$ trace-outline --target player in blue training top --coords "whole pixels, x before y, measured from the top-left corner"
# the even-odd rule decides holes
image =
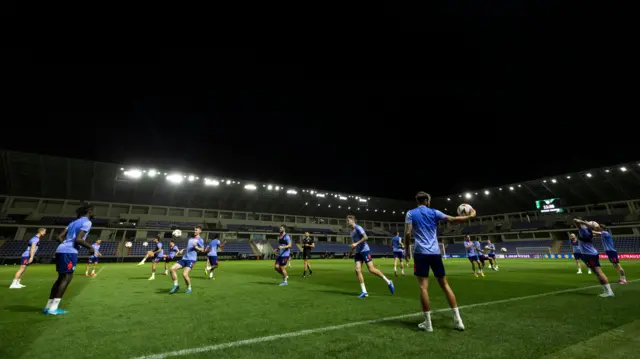
[[[152,276],[147,280],[155,280],[156,267],[159,262],[164,259],[164,254],[163,245],[160,241],[160,237],[156,235],[153,239],[152,243],[156,246],[152,251],[149,251],[148,256],[153,256],[152,263]]]
[[[578,270],[577,274],[582,274],[582,264],[581,266],[582,259],[582,255],[580,250],[580,246],[577,238],[575,234],[573,233],[572,233],[569,235],[570,239],[570,244],[572,247],[572,252],[574,257],[576,261],[576,265]],[[592,269],[588,268],[588,274],[591,274],[591,270]]]
[[[396,232],[396,235],[392,238],[392,242],[394,261],[394,274],[397,278],[397,267],[398,261],[400,261],[401,269],[401,273],[404,277],[405,273],[403,260],[405,256],[404,249],[404,245],[402,239],[399,235],[399,232]]]
[[[482,246],[480,242],[480,237],[477,237],[475,242],[474,243],[475,249],[481,266],[480,269],[480,273],[483,278],[484,276],[484,272],[483,272],[485,265],[485,261],[486,259],[484,253],[482,249]]]
[[[619,262],[619,257],[614,245],[612,236],[603,223],[598,226],[598,231],[593,231],[593,233],[601,236],[602,243],[609,260],[618,272],[620,277],[618,284],[627,284],[625,273]]]
[[[178,279],[176,271],[184,267],[183,276],[187,286],[186,295],[192,292],[191,281],[189,274],[193,268],[197,260],[198,252],[204,253],[204,240],[200,237],[201,229],[200,225],[199,226],[194,227],[194,236],[188,240],[187,247],[179,252],[183,254],[182,259],[176,262],[170,269],[173,286],[169,293],[172,294],[176,293],[179,289]]]
[[[608,279],[601,269],[599,259],[599,254],[593,243],[593,230],[598,228],[596,222],[587,222],[577,218],[574,220],[574,224],[578,229],[578,238],[583,261],[584,261],[587,267],[593,270],[603,288],[603,293],[599,295],[602,297],[613,297],[614,295],[611,289]]]
[[[93,268],[91,274],[91,276],[96,276],[95,270],[96,270],[97,263],[99,262],[99,257],[103,255],[99,251],[102,241],[102,240],[98,239],[92,246],[94,250],[94,254],[90,256],[89,255],[87,266],[86,264],[85,276],[89,276],[89,268],[91,264],[93,264]]]
[[[290,258],[290,249],[292,246],[292,242],[289,235],[286,232],[286,227],[283,223],[280,227],[280,234],[278,240],[278,247],[273,250],[277,255],[274,266],[274,270],[282,275],[283,281],[279,286],[284,286],[288,285],[288,275],[286,269],[286,265]]]
[[[165,270],[164,274],[168,276],[168,263],[172,261],[175,261],[176,256],[179,251],[179,247],[175,244],[175,240],[173,239],[172,239],[169,244],[170,246],[168,255],[165,255],[164,258],[165,263],[164,264]]]
[[[498,271],[498,267],[496,259],[495,250],[495,246],[491,241],[490,239],[487,239],[487,243],[485,247],[486,250],[488,251],[487,256],[489,260],[491,270]]]
[[[392,295],[396,291],[393,282],[387,279],[383,273],[374,266],[371,255],[369,246],[366,242],[368,238],[363,228],[356,224],[356,217],[350,214],[347,218],[348,225],[353,242],[351,245],[352,251],[355,250],[354,261],[355,259],[355,271],[361,287],[361,292],[358,298],[363,298],[368,296],[362,272],[362,263],[365,263],[370,273],[375,275],[384,280],[388,286]]]
[[[89,205],[84,205],[76,210],[77,219],[69,224],[67,228],[59,235],[58,239],[61,243],[56,250],[55,259],[58,278],[51,288],[50,297],[44,310],[44,314],[55,315],[67,314],[67,311],[58,308],[60,301],[73,277],[78,257],[78,248],[82,246],[89,249],[89,254],[94,255],[94,248],[85,240],[92,226],[93,212],[93,206]]]
[[[205,274],[208,275],[211,280],[215,280],[214,272],[218,267],[218,251],[223,251],[224,245],[227,243],[221,243],[219,239],[215,238],[209,242],[209,244],[205,247],[205,251],[207,255],[207,265],[205,269]]]
[[[472,265],[472,270],[475,277],[478,277],[478,274],[482,273],[480,267],[479,257],[478,257],[475,244],[471,240],[470,235],[466,235],[464,242],[464,246],[467,252],[467,256]],[[476,273],[476,271],[476,265],[478,269]]]
[[[452,217],[430,207],[430,194],[420,191],[415,197],[418,207],[407,212],[405,232],[405,245],[410,244],[413,237],[414,243],[414,251],[413,255],[414,265],[414,274],[417,278],[420,288],[420,293],[422,308],[424,313],[425,321],[418,327],[429,332],[433,331],[430,313],[430,305],[428,291],[428,282],[429,270],[431,269],[445,295],[454,315],[454,328],[458,330],[464,330],[464,325],[460,315],[459,310],[455,296],[447,281],[439,245],[437,239],[437,225],[439,221],[456,222],[465,222],[477,215],[473,209],[469,216]]]
[[[39,228],[37,232],[34,237],[29,240],[28,245],[26,249],[22,254],[20,266],[14,277],[13,281],[9,288],[12,289],[20,289],[26,287],[20,283],[23,276],[27,268],[33,261],[36,253],[38,249],[38,245],[40,240],[42,236],[46,234],[46,228]]]

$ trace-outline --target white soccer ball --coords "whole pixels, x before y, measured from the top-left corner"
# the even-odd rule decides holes
[[[469,216],[473,208],[468,204],[462,204],[457,208],[457,212],[459,216]]]
[[[595,221],[592,221],[588,222],[588,223],[591,228],[597,228],[595,229],[599,228],[599,224]]]
[[[144,242],[141,244],[145,247],[148,246],[148,242],[144,241],[146,242]]]
[[[501,249],[502,252],[506,253],[508,251],[507,248],[503,247]]]
[[[172,236],[178,238],[182,236],[182,233],[180,229],[177,229],[172,232]]]
[[[125,245],[126,248],[131,248],[132,246],[132,242],[128,241],[130,242],[126,242]]]

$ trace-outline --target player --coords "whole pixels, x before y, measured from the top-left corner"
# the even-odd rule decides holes
[[[477,237],[477,239],[474,243],[474,244],[479,261],[480,266],[481,265],[480,269],[480,273],[483,278],[484,276],[484,272],[483,272],[485,265],[485,260],[486,260],[480,241],[480,237]]]
[[[309,263],[309,258],[310,260],[312,250],[315,246],[314,239],[311,237],[309,232],[305,232],[305,236],[302,240],[303,250],[303,267],[304,269],[302,277],[306,279],[306,274],[307,268],[309,272],[309,276],[312,276],[312,270]]]
[[[405,277],[404,265],[403,260],[405,256],[404,253],[404,245],[400,236],[399,237],[399,232],[396,232],[396,236],[392,238],[392,242],[394,261],[394,274],[397,278],[397,264],[400,260],[401,270],[401,274]]]
[[[292,245],[291,239],[287,233],[286,235],[286,227],[283,223],[280,227],[280,235],[278,241],[279,247],[273,250],[278,254],[275,261],[274,267],[275,271],[281,274],[283,278],[283,282],[279,286],[284,286],[288,285],[288,275],[286,269],[286,265],[290,258],[290,249]]]
[[[495,250],[495,245],[490,241],[492,240],[488,239],[485,248],[488,251],[487,256],[489,260],[490,264],[490,268],[495,271],[498,271],[498,267],[496,259]]]
[[[375,275],[384,280],[388,286],[392,295],[396,291],[393,282],[387,279],[381,271],[374,266],[370,252],[370,249],[366,241],[368,237],[362,227],[356,224],[356,218],[352,215],[347,216],[347,220],[353,242],[351,246],[352,250],[355,251],[354,259],[355,263],[355,271],[361,287],[361,292],[358,298],[364,298],[368,296],[362,273],[362,263],[365,263],[370,273]]]
[[[455,296],[447,281],[441,253],[437,238],[437,225],[439,221],[456,222],[465,222],[477,215],[473,209],[469,216],[452,217],[430,207],[430,194],[420,191],[415,197],[418,207],[407,212],[405,223],[405,244],[408,245],[414,240],[413,258],[414,262],[414,274],[417,278],[420,288],[420,295],[425,321],[419,324],[419,328],[429,332],[433,331],[431,320],[428,287],[429,270],[431,269],[445,295],[454,315],[454,329],[461,330],[465,329],[459,310]],[[470,244],[469,248],[474,248]]]
[[[582,267],[581,263],[582,257],[578,240],[575,234],[571,232],[570,237],[570,241],[572,246],[573,254],[574,257],[576,261],[576,265],[578,269],[577,275],[578,274],[582,274]],[[591,274],[591,270],[592,269],[588,268],[588,274]]]
[[[592,232],[595,234],[601,235],[602,239],[602,243],[604,248],[607,255],[614,268],[618,271],[620,278],[618,284],[627,284],[625,273],[619,262],[618,253],[614,246],[612,236],[605,225],[600,224],[598,230]]]
[[[84,205],[76,210],[77,219],[69,224],[69,226],[56,238],[62,243],[57,247],[55,257],[56,263],[56,267],[58,274],[58,278],[52,286],[48,302],[43,312],[49,315],[63,315],[69,313],[58,307],[62,297],[71,281],[77,264],[78,251],[79,245],[89,249],[90,256],[94,254],[94,250],[92,246],[86,242],[86,237],[91,229],[93,216],[93,206],[89,205]]]
[[[205,251],[207,254],[207,265],[205,269],[205,274],[209,276],[210,280],[215,280],[214,272],[218,267],[218,261],[217,254],[218,250],[222,251],[224,246],[227,243],[221,243],[219,239],[215,238],[215,239],[211,240],[205,249]]]
[[[155,245],[155,249],[149,252],[145,258],[151,256],[153,257],[152,264],[152,276],[147,280],[155,280],[156,267],[159,262],[164,259],[164,254],[163,245],[160,241],[160,237],[156,235],[153,238],[153,242]]]
[[[46,228],[39,228],[37,232],[34,237],[29,240],[28,245],[26,249],[22,254],[20,267],[16,273],[14,277],[13,281],[9,288],[12,289],[20,289],[26,287],[20,283],[23,276],[27,268],[33,261],[38,248],[39,241],[46,232]]]
[[[468,258],[472,265],[472,269],[475,277],[477,277],[481,273],[479,259],[477,254],[475,245],[471,240],[469,235],[468,234],[465,238],[464,245],[467,252],[467,254]],[[476,273],[476,264],[478,269]]]
[[[603,293],[599,295],[602,297],[613,297],[614,295],[609,283],[608,279],[600,267],[599,257],[597,249],[593,245],[593,230],[598,227],[592,222],[587,222],[577,218],[573,220],[575,225],[578,229],[578,238],[583,261],[584,261],[588,268],[591,268],[598,278],[603,288]]]
[[[89,275],[88,271],[91,264],[93,264],[93,268],[91,274],[91,276],[96,276],[95,270],[97,265],[99,261],[99,257],[103,255],[99,252],[99,251],[102,241],[103,240],[98,239],[92,246],[94,250],[94,255],[90,256],[89,256],[87,265],[86,266],[85,276],[89,276]]]
[[[177,253],[183,255],[182,259],[176,262],[170,269],[173,286],[169,293],[172,294],[176,293],[179,289],[179,285],[176,271],[184,267],[183,276],[187,286],[186,294],[190,294],[192,292],[191,281],[189,274],[193,268],[197,260],[198,252],[204,253],[204,240],[200,237],[201,229],[200,225],[199,226],[194,227],[194,236],[188,240],[187,247]]]
[[[168,275],[168,263],[172,261],[175,261],[176,256],[179,251],[179,247],[175,244],[175,240],[173,239],[170,241],[169,254],[164,256],[164,262],[165,260],[164,266],[165,270],[164,275]]]

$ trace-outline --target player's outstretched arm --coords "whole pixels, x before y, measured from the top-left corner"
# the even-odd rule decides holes
[[[470,215],[466,216],[453,216],[445,215],[445,219],[447,222],[454,223],[458,223],[465,222],[476,216],[476,212],[475,209],[471,209]]]

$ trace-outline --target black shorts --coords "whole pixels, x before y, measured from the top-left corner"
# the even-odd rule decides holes
[[[305,260],[307,260],[311,258],[311,250],[303,250],[302,257]]]
[[[582,254],[582,259],[588,268],[592,269],[596,267],[600,267],[599,257],[598,255],[594,255]]]
[[[573,253],[574,258],[577,260],[581,260],[582,258],[582,254],[580,253]]]
[[[441,278],[445,276],[445,269],[443,263],[441,254],[422,254],[414,253],[413,259],[414,263],[414,275],[420,277],[429,277],[429,268],[433,271],[435,278]]]
[[[479,255],[478,258],[479,256],[479,260],[483,263],[484,263],[486,259],[484,255]]]

